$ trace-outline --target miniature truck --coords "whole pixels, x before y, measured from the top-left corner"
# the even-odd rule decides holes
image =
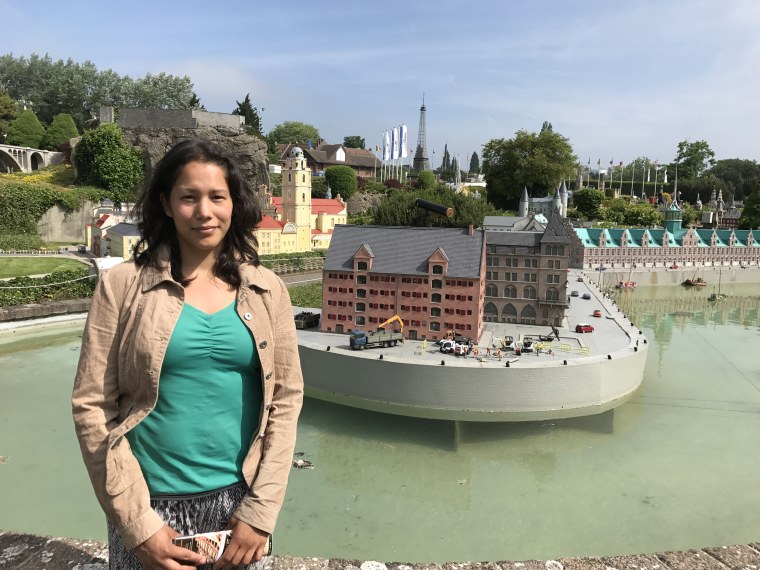
[[[306,311],[299,313],[294,317],[296,329],[304,329],[314,327],[319,325],[320,315],[312,312]]]
[[[366,348],[395,346],[399,341],[403,342],[403,334],[399,332],[390,332],[382,330],[366,333],[361,330],[353,330],[350,335],[350,347],[355,350],[362,350]]]

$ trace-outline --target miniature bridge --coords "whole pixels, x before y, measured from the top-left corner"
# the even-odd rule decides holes
[[[62,162],[64,154],[60,152],[8,145],[0,144],[0,171],[11,172],[20,171],[28,173],[50,165]]]

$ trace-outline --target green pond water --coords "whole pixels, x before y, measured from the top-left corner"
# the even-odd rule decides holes
[[[559,421],[504,424],[462,424],[456,433],[453,423],[389,416],[307,399],[300,421],[297,449],[316,466],[313,470],[292,470],[286,501],[276,531],[275,550],[282,554],[401,561],[441,561],[547,559],[569,556],[630,554],[760,541],[760,285],[723,285],[730,298],[717,304],[706,301],[708,291],[675,287],[643,288],[621,294],[617,300],[651,342],[643,386],[631,402],[600,416]],[[104,540],[105,523],[90,487],[74,436],[69,403],[82,323],[0,334],[0,529]]]

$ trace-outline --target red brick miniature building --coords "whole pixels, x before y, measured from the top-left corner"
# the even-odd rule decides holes
[[[403,321],[405,338],[439,340],[449,331],[479,339],[483,329],[483,305],[485,290],[485,233],[481,230],[463,229],[340,225],[335,228],[324,266],[321,330],[325,332],[350,333],[354,328],[372,332],[386,320],[397,314]]]

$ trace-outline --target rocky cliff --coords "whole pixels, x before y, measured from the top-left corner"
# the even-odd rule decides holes
[[[185,139],[196,138],[206,139],[223,147],[236,159],[249,183],[255,190],[262,184],[269,186],[268,163],[266,155],[266,143],[260,139],[235,129],[220,127],[201,127],[193,129],[132,127],[121,129],[128,144],[138,147],[142,150],[146,180],[150,176],[157,161],[175,144]]]

